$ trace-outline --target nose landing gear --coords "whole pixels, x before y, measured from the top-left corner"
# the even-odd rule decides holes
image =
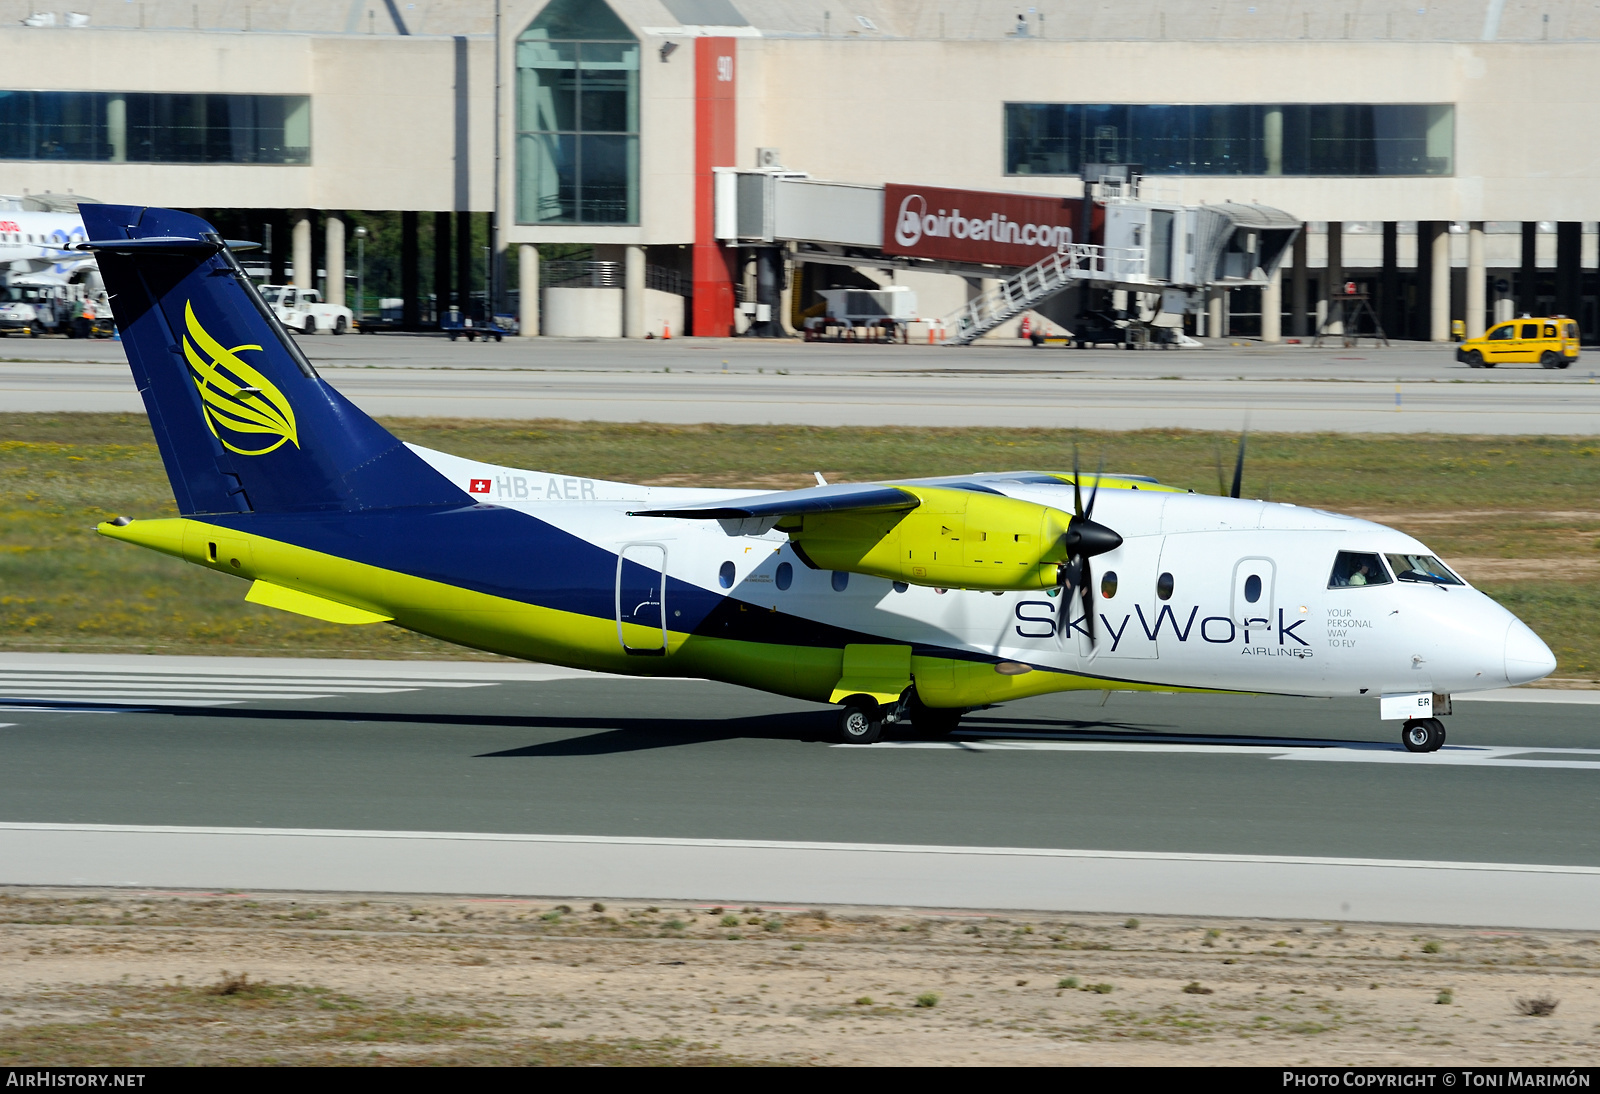
[[[1437,719],[1432,717],[1423,719],[1414,719],[1406,721],[1402,730],[1402,742],[1407,750],[1414,753],[1424,753],[1436,751],[1445,743],[1446,733],[1443,723]]]

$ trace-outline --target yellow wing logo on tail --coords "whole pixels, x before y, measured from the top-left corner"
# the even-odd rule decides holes
[[[191,304],[186,303],[185,314],[187,333],[183,340],[183,349],[202,400],[204,417],[210,430],[229,451],[248,456],[268,454],[287,442],[299,447],[294,413],[287,399],[265,376],[238,358],[241,351],[263,349],[259,344],[225,348],[204,329],[195,316]],[[224,431],[233,436],[237,443],[224,436]]]

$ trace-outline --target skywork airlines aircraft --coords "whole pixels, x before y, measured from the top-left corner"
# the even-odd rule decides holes
[[[203,220],[175,211],[97,205],[83,210],[122,335],[182,517],[102,523],[100,533],[251,581],[246,600],[340,624],[389,622],[460,644],[523,658],[637,676],[707,677],[840,706],[839,733],[846,742],[871,743],[887,722],[909,720],[922,730],[950,730],[968,709],[1059,690],[1211,690],[1381,699],[1380,716],[1404,721],[1402,740],[1413,752],[1439,748],[1450,694],[1534,681],[1554,670],[1554,657],[1532,630],[1456,576],[1415,539],[1381,525],[1307,508],[1237,498],[1199,496],[1143,479],[1018,471],[764,493],[649,487],[483,464],[401,443],[322,380],[249,283],[228,245]]]

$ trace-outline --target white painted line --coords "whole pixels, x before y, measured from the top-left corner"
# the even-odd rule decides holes
[[[1448,746],[1434,753],[1410,753],[1399,745],[1356,743],[1321,746],[1287,746],[1264,740],[1260,744],[1150,741],[1022,740],[969,736],[964,733],[949,741],[882,741],[869,747],[896,749],[930,749],[1005,752],[1012,751],[1095,752],[1150,754],[1172,753],[1221,756],[1243,756],[1279,760],[1397,764],[1432,767],[1455,766],[1510,768],[1555,768],[1600,770],[1600,750],[1501,746]],[[859,750],[862,746],[837,744],[830,747]],[[1544,759],[1549,754],[1567,755],[1571,759]],[[1522,758],[1528,754],[1537,754],[1539,758]]]
[[[88,825],[0,822],[0,884],[610,897],[724,901],[728,903],[818,903],[1244,916],[1584,929],[1600,929],[1600,868],[1585,866],[1025,848],[510,834]]]

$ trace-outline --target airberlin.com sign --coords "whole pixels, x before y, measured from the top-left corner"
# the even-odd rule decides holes
[[[1065,243],[1071,243],[1080,203],[1068,199],[890,184],[885,187],[885,253],[926,258],[1021,267],[1032,265]]]

